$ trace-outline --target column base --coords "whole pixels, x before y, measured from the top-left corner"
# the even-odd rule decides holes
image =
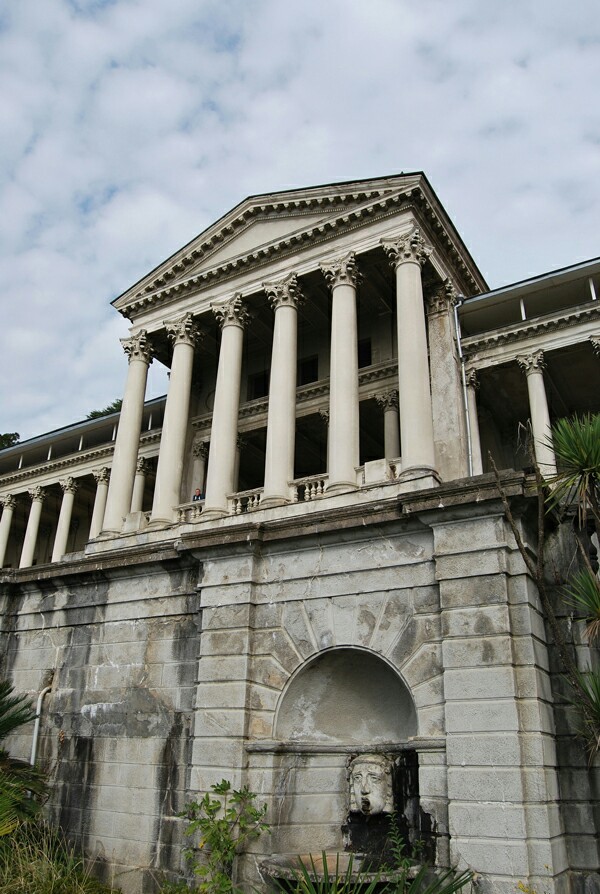
[[[328,483],[325,488],[325,494],[330,495],[341,494],[355,491],[359,488],[355,480],[353,481],[337,481]]]
[[[401,484],[404,491],[424,490],[436,487],[440,485],[441,481],[439,474],[433,467],[425,466],[414,466],[402,471],[397,480]]]
[[[121,533],[135,533],[142,530],[148,526],[148,521],[145,513],[141,511],[136,511],[128,514],[125,518]]]
[[[280,507],[291,503],[291,499],[278,495],[272,495],[268,496],[262,496],[259,507],[261,509],[266,509]]]

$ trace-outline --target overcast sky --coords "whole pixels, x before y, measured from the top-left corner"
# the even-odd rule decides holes
[[[122,395],[127,363],[118,339],[127,335],[127,322],[111,308],[109,301],[249,194],[423,169],[492,288],[600,255],[600,5],[594,0],[256,0],[0,0],[0,293],[2,301],[0,431],[19,431],[23,439],[71,423]],[[165,392],[164,376],[156,362],[151,368],[148,397]]]

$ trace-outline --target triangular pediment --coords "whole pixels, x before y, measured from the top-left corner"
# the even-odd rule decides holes
[[[238,234],[234,236],[223,246],[212,251],[198,264],[190,268],[186,275],[194,275],[227,261],[244,256],[260,249],[269,244],[275,243],[297,233],[302,232],[318,222],[322,222],[327,215],[325,210],[317,213],[302,215],[278,216],[261,220],[251,221]]]
[[[196,292],[215,282],[235,276],[243,271],[295,252],[301,247],[324,239],[335,238],[348,227],[354,227],[362,220],[389,214],[392,209],[416,203],[429,214],[437,215],[438,226],[450,231],[461,241],[422,172],[348,182],[252,196],[243,201],[115,300],[112,305],[132,320],[149,307],[175,300],[185,293]],[[480,275],[473,264],[476,277]]]
[[[208,276],[214,277],[229,269],[240,269],[276,253],[292,241],[296,244],[312,239],[326,227],[335,227],[337,221],[362,208],[419,185],[424,179],[420,172],[362,181],[355,181],[253,196],[246,199],[124,293],[112,302],[114,306],[127,315],[158,295],[177,289],[198,286]]]

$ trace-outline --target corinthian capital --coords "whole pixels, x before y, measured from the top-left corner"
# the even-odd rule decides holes
[[[63,479],[60,479],[59,483],[61,487],[64,494],[75,494],[77,491],[79,486],[75,479],[71,475]]]
[[[282,306],[290,306],[296,308],[304,301],[304,296],[299,285],[296,274],[292,273],[283,279],[278,281],[268,282],[263,283],[262,286],[270,302],[272,307],[275,311]]]
[[[126,339],[121,339],[121,343],[125,352],[128,357],[128,362],[135,360],[139,360],[149,365],[152,361],[154,354],[153,346],[149,340],[145,329],[141,329],[139,333]]]
[[[235,325],[243,329],[251,317],[250,316],[243,301],[240,293],[235,293],[229,300],[224,303],[216,304],[211,305],[212,311],[222,328],[228,325]]]
[[[170,321],[164,321],[164,325],[168,336],[175,347],[178,344],[186,344],[195,347],[202,339],[203,335],[196,325],[192,314],[188,313],[180,318]]]
[[[192,452],[194,457],[205,460],[208,459],[209,447],[207,442],[202,442],[198,441],[193,444]]]
[[[0,497],[0,504],[3,506],[4,510],[14,510],[16,507],[16,497],[12,494],[6,494]]]
[[[46,491],[40,486],[35,486],[28,490],[28,493],[30,497],[32,502],[38,501],[39,502],[44,502],[46,495]]]
[[[529,375],[535,372],[542,372],[545,367],[544,354],[542,350],[538,350],[526,355],[517,356],[516,360],[521,369],[528,375]]]
[[[427,297],[427,309],[429,314],[441,313],[450,311],[456,304],[458,300],[458,295],[456,290],[451,281],[447,279],[433,290]]]
[[[431,247],[427,245],[421,235],[419,228],[414,228],[411,232],[397,238],[385,238],[381,240],[381,244],[389,259],[391,266],[397,268],[401,263],[415,262],[423,266],[432,251]]]
[[[110,469],[107,467],[103,467],[92,471],[93,476],[97,484],[108,484],[110,477]]]
[[[476,390],[479,388],[479,381],[478,372],[476,368],[470,368],[465,371],[465,381],[467,386]]]
[[[377,404],[384,410],[389,409],[398,409],[399,403],[399,394],[397,390],[391,390],[378,394],[375,396]]]
[[[139,457],[136,464],[136,474],[141,475],[147,475],[150,469],[150,465],[148,459],[143,457]]]
[[[357,264],[354,251],[351,251],[345,255],[326,263],[319,265],[331,289],[340,284],[356,286],[361,277]]]

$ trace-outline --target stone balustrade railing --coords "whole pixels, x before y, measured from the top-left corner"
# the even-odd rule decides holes
[[[257,510],[260,506],[263,492],[263,488],[259,488],[237,493],[228,497],[228,509],[230,515],[238,515]]]
[[[327,475],[318,475],[295,480],[293,483],[293,503],[306,502],[316,500],[324,495],[327,479]]]

